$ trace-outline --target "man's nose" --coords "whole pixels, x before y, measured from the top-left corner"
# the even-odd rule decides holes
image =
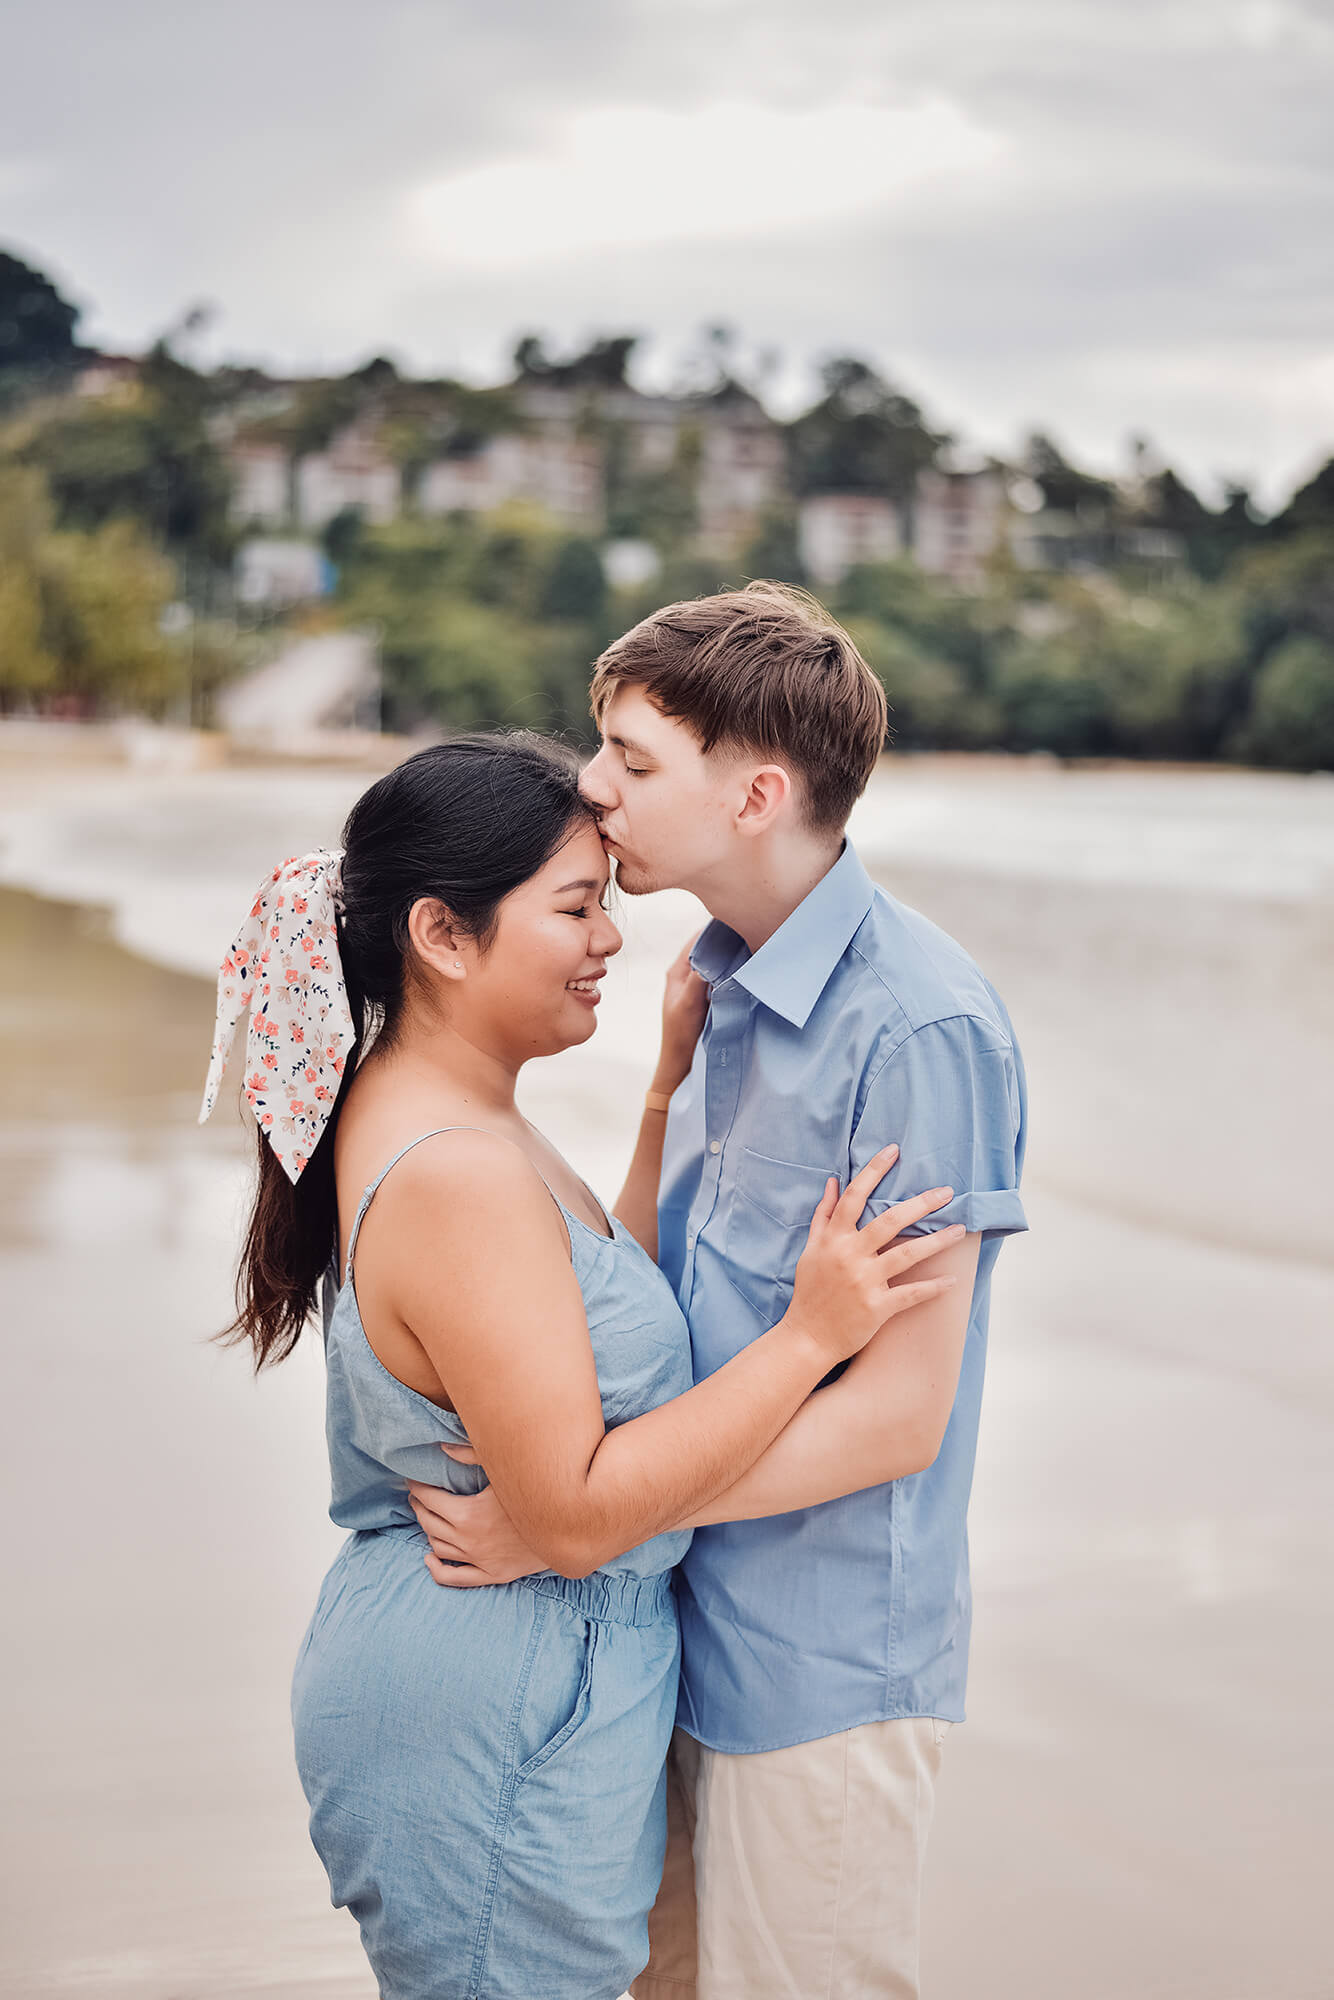
[[[615,803],[615,796],[605,778],[604,753],[600,752],[585,767],[581,775],[579,789],[584,798],[597,807],[605,810]]]

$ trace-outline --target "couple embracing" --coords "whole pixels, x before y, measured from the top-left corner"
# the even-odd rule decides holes
[[[355,1914],[384,2000],[617,2000],[843,2000],[916,1994],[920,1871],[945,1732],[962,1714],[970,1612],[965,1519],[977,1430],[991,1274],[1002,1237],[1025,1226],[1018,1190],[1024,1127],[1023,1073],[1004,1006],[960,946],[870,882],[844,830],[884,743],[885,696],[848,636],[801,595],[764,583],[658,611],[601,656],[591,691],[603,744],[582,776],[553,748],[522,737],[456,740],[411,756],[352,807],[342,848],[275,869],[223,965],[209,1107],[233,1031],[248,1008],[245,1091],[261,1132],[259,1184],[241,1267],[235,1328],[263,1364],[289,1353],[323,1291],[334,1519],[351,1531],[324,1584],[295,1669],[297,1761],[334,1900]],[[713,920],[668,975],[661,1051],[623,1191],[609,1210],[516,1108],[521,1067],[593,1035],[598,981],[622,942],[605,906],[611,857],[623,893],[689,888]]]

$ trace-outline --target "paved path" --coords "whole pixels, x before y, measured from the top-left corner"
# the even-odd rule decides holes
[[[219,693],[217,704],[220,723],[234,738],[284,748],[315,730],[375,724],[380,680],[374,641],[366,632],[342,631],[299,639],[272,662]]]

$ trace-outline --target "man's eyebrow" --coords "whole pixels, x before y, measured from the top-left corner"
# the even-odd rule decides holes
[[[608,734],[604,740],[625,752],[652,760],[653,752],[633,741],[614,734]]]

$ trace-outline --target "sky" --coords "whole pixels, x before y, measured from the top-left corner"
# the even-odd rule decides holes
[[[708,323],[735,329],[737,362],[785,415],[809,399],[819,358],[850,351],[873,361],[966,445],[1006,455],[1036,426],[1097,469],[1124,469],[1135,433],[1210,492],[1238,477],[1272,506],[1334,451],[1334,0],[376,0],[231,0],[223,10],[160,0],[43,0],[6,23],[6,114],[0,128],[0,244],[45,268],[86,311],[82,338],[133,352],[204,300],[217,309],[197,356],[249,360],[286,370],[343,369],[385,352],[409,370],[500,380],[517,334],[541,330],[558,352],[600,332],[639,332],[638,380],[671,384]]]

